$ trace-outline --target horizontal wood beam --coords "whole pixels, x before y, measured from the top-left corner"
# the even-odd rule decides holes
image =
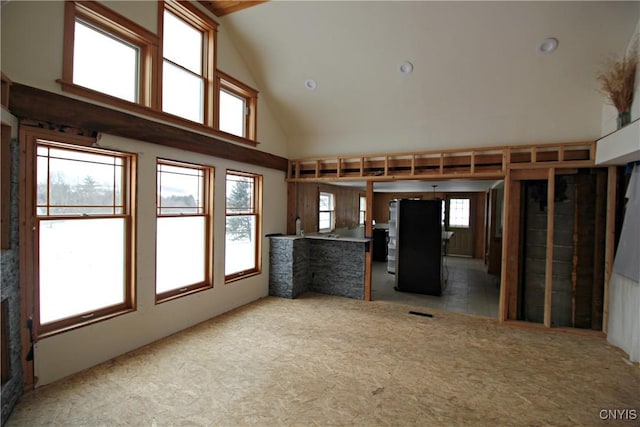
[[[17,117],[37,120],[138,140],[240,162],[287,172],[288,159],[255,149],[241,146],[216,138],[130,114],[14,82],[11,87],[9,106],[10,112]]]

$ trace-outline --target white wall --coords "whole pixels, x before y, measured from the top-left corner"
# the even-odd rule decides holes
[[[137,308],[135,312],[40,340],[35,347],[35,372],[39,386],[49,383],[218,315],[268,294],[268,241],[263,239],[262,274],[224,285],[224,213],[220,206],[224,206],[225,189],[224,182],[226,168],[262,174],[264,188],[263,233],[285,232],[286,210],[286,187],[283,172],[239,163],[176,149],[103,134],[98,144],[106,147],[138,154],[138,169],[137,292]],[[215,169],[214,267],[214,288],[157,305],[154,301],[155,251],[155,157],[212,165]],[[3,5],[0,11],[2,38],[1,51],[2,71],[13,81],[69,96],[62,92],[55,80],[61,77],[64,6],[63,2],[22,2],[14,1]],[[266,103],[259,98],[258,119],[259,150],[283,156],[287,154],[286,138],[271,114]],[[258,89],[221,25],[218,34],[218,67],[225,72]],[[157,22],[156,2],[135,1],[131,2],[108,2],[118,12],[155,32]]]
[[[632,176],[628,187],[634,187],[635,191],[627,191],[627,195],[636,197],[627,202],[621,237],[609,287],[609,320],[607,334],[608,342],[623,349],[628,355],[631,362],[640,362],[640,277],[635,278],[627,277],[619,272],[630,269],[618,268],[620,261],[636,260],[640,259],[640,253],[622,253],[623,250],[637,252],[636,245],[628,244],[635,241],[639,238],[632,224],[639,214],[640,206],[638,199],[638,181],[637,176]],[[616,130],[615,118],[618,112],[612,107],[606,104],[603,108],[602,127],[602,134],[606,135]],[[640,66],[636,75],[633,105],[631,109],[631,121],[640,118]],[[618,141],[632,147],[637,143],[637,131],[630,127],[626,127],[622,131],[618,131],[615,135],[634,136],[629,140]],[[627,55],[633,54],[631,49],[639,47],[635,42],[640,42],[640,19],[626,50]],[[636,50],[635,55],[640,59],[640,52]]]
[[[615,107],[609,103],[605,101],[602,108],[601,131],[601,136],[607,135],[616,130],[618,113]],[[640,117],[640,66],[638,66],[636,72],[634,95],[631,111],[631,121],[632,121]],[[635,56],[640,60],[640,51],[637,50],[640,48],[640,20],[639,20],[634,32],[625,50],[620,53],[620,57],[623,53],[629,56],[634,54],[631,49],[636,49]]]
[[[138,307],[136,311],[113,319],[40,340],[35,347],[35,374],[39,379],[38,385],[45,384],[168,335],[264,296],[268,295],[268,239],[263,239],[263,274],[228,284],[224,284],[224,212],[219,207],[224,205],[226,168],[263,174],[264,200],[270,203],[264,203],[263,226],[264,233],[284,231],[286,214],[286,188],[282,172],[226,161],[216,158],[122,138],[105,135],[100,139],[99,146],[138,153],[138,191],[137,288]],[[156,157],[185,161],[213,166],[215,171],[214,266],[214,288],[188,296],[156,305],[154,301],[155,283],[155,181]]]

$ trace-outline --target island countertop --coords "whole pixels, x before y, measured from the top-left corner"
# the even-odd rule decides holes
[[[371,239],[346,237],[333,237],[329,235],[312,234],[303,236],[289,235],[271,236],[270,253],[269,295],[290,298],[294,298],[300,294],[309,291],[360,299],[364,299],[364,287],[366,254],[369,250]]]
[[[270,238],[275,239],[289,239],[293,240],[298,239],[315,239],[335,241],[353,242],[360,243],[364,243],[372,241],[372,238],[366,238],[346,237],[330,234],[325,235],[323,234],[306,234],[301,236],[295,235],[288,235],[270,236]]]

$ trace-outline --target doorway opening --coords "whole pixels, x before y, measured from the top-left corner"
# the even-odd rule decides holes
[[[373,217],[374,223],[373,238],[372,285],[372,299],[388,301],[493,318],[497,318],[499,309],[502,217],[502,201],[503,181],[442,181],[414,183],[410,182],[394,183],[374,183]],[[399,253],[397,245],[402,245],[396,235],[397,220],[394,216],[394,201],[399,199],[440,200],[442,205],[441,227],[443,242],[440,258],[442,285],[440,295],[397,291],[396,266],[403,268],[396,258]],[[425,266],[433,264],[425,261]],[[398,186],[404,184],[404,189]]]

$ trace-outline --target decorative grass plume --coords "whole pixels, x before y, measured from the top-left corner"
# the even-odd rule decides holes
[[[617,109],[619,113],[630,111],[633,100],[634,89],[636,72],[638,60],[637,55],[638,49],[638,44],[636,40],[629,51],[631,53],[618,60],[611,60],[606,71],[597,76],[602,92],[607,95],[611,104]]]

